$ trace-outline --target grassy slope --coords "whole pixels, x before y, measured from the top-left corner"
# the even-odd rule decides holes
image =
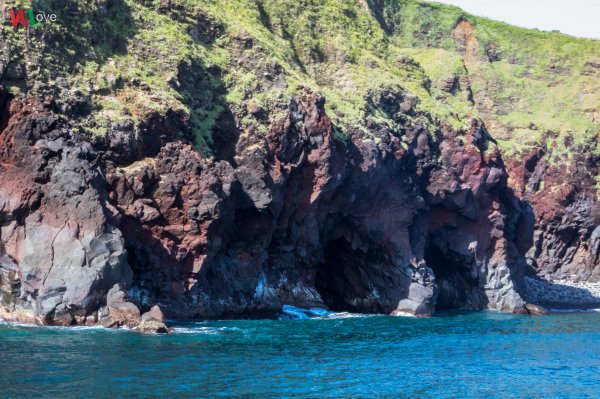
[[[6,82],[14,90],[60,93],[61,101],[84,102],[89,110],[81,127],[93,134],[101,134],[116,124],[128,120],[139,122],[149,112],[179,110],[187,115],[201,151],[208,154],[213,131],[223,110],[232,109],[242,130],[252,126],[265,130],[265,126],[245,111],[250,102],[272,110],[280,109],[298,83],[307,84],[325,93],[330,114],[340,129],[366,131],[364,119],[368,116],[393,129],[396,123],[387,115],[365,108],[365,95],[389,88],[402,92],[423,111],[458,128],[467,126],[469,116],[483,116],[508,156],[540,146],[550,149],[556,162],[578,150],[600,153],[597,144],[600,121],[600,70],[589,67],[600,62],[600,42],[573,38],[565,35],[522,29],[466,14],[454,7],[411,0],[172,0],[170,10],[160,10],[160,0],[113,0],[112,19],[92,1],[48,1],[37,4],[37,9],[56,11],[62,24],[40,28],[27,36],[3,26],[3,58],[18,58],[19,51],[27,51],[29,88]],[[477,55],[466,69],[451,32],[462,14],[476,27]],[[465,90],[443,91],[443,82],[451,77],[469,79],[475,100],[488,100],[489,109],[474,108]],[[264,65],[279,64],[288,86],[260,85]],[[212,41],[196,41],[190,34],[191,29],[206,29],[206,19],[219,34]],[[239,42],[252,37],[253,48],[240,51]],[[189,82],[180,82],[184,70],[192,77]],[[490,63],[488,53],[494,49],[497,60]],[[80,16],[66,22],[68,13]],[[248,62],[238,62],[242,55]]]

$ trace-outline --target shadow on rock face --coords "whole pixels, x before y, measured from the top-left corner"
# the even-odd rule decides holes
[[[524,284],[523,296],[526,301],[544,306],[549,309],[561,310],[592,309],[596,309],[600,308],[600,283],[576,283],[558,280],[556,281],[550,281],[537,277],[525,277]]]
[[[474,256],[470,254],[466,256],[457,253],[446,247],[444,253],[435,243],[440,240],[430,239],[429,245],[425,248],[425,259],[429,268],[430,266],[435,274],[436,284],[439,289],[436,305],[436,310],[465,309],[487,308],[487,298],[481,295],[479,287],[479,275]]]
[[[325,248],[325,263],[316,266],[316,274],[315,285],[325,304],[332,310],[368,313],[383,313],[388,314],[396,310],[399,302],[408,297],[411,282],[410,271],[394,266],[384,254],[382,248],[352,248],[352,244],[342,237],[330,242]]]
[[[336,310],[428,316],[434,312],[439,290],[440,307],[491,308],[506,311],[518,311],[522,302],[512,283],[519,278],[519,255],[514,242],[514,229],[522,209],[505,191],[505,181],[498,155],[482,153],[480,127],[476,122],[463,138],[454,130],[430,132],[421,124],[391,131],[375,124],[370,135],[354,132],[342,140],[333,139],[333,127],[325,112],[324,97],[303,86],[290,103],[287,115],[274,121],[266,136],[246,135],[236,148],[235,169],[228,161],[205,159],[189,145],[178,140],[163,144],[153,158],[131,159],[128,165],[103,164],[97,149],[41,117],[44,106],[36,103],[14,108],[19,113],[0,139],[15,138],[14,153],[1,152],[4,161],[15,167],[0,170],[12,186],[2,185],[0,193],[8,195],[8,206],[2,207],[3,241],[14,266],[25,270],[22,287],[35,303],[42,292],[43,316],[60,316],[60,323],[83,323],[106,316],[97,312],[111,284],[121,284],[133,303],[143,310],[158,302],[170,318],[221,317],[275,312],[285,303],[297,306],[327,306]],[[79,274],[82,263],[120,271],[108,274],[102,284]],[[387,113],[416,112],[400,94],[383,103]],[[34,248],[29,241],[36,237],[45,244],[43,251],[18,251],[18,245]],[[27,212],[23,221],[13,220],[19,209],[30,209],[35,198],[39,212]],[[20,194],[33,187],[44,197]],[[93,239],[115,233],[100,246]],[[79,281],[91,281],[89,292],[82,290]],[[29,123],[32,108],[38,110],[35,123]],[[66,262],[46,261],[53,253]],[[60,250],[54,247],[53,236],[62,244]],[[114,311],[132,312],[125,306]],[[48,151],[34,152],[34,145]],[[59,149],[53,141],[63,139]],[[70,277],[61,283],[60,275]]]
[[[357,134],[340,141],[333,139],[331,124],[324,112],[324,97],[300,87],[287,116],[274,122],[266,137],[246,135],[236,149],[236,164],[207,161],[194,154],[188,146],[172,143],[165,146],[152,163],[141,165],[140,169],[127,168],[111,182],[112,204],[127,215],[122,224],[135,274],[134,288],[141,303],[149,303],[157,296],[164,300],[165,310],[180,317],[219,317],[275,311],[284,303],[300,306],[327,306],[332,309],[374,313],[432,315],[439,297],[439,308],[491,308],[506,311],[520,311],[523,304],[512,283],[519,278],[519,254],[514,242],[514,228],[523,210],[506,189],[505,172],[497,154],[482,158],[485,138],[476,122],[465,137],[473,143],[464,147],[454,131],[436,132],[446,145],[440,147],[423,126],[391,132],[373,124],[378,141]],[[386,111],[395,114],[410,107],[401,95],[385,103]],[[150,190],[139,184],[150,171],[161,179]],[[160,216],[150,221],[133,210],[152,206]],[[409,148],[402,146],[398,136],[405,133]]]

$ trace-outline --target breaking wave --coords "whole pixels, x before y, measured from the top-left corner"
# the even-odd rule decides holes
[[[293,320],[316,319],[335,319],[358,318],[372,317],[378,315],[368,314],[364,314],[345,312],[333,312],[320,308],[308,308],[308,309],[297,307],[290,305],[283,305],[280,313],[278,317],[279,320]]]

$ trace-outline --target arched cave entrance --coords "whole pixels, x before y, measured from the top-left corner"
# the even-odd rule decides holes
[[[473,259],[458,254],[449,249],[441,250],[438,245],[431,241],[426,245],[425,252],[425,260],[428,266],[434,271],[436,283],[438,287],[438,295],[436,303],[436,310],[467,309],[479,308],[478,281],[476,270],[473,270]]]
[[[372,294],[372,285],[382,283],[372,280],[377,279],[377,268],[374,264],[379,263],[379,257],[370,249],[365,252],[359,249],[353,249],[351,244],[344,238],[339,238],[329,242],[325,249],[324,263],[317,266],[315,285],[323,300],[330,310],[341,311],[372,313],[385,312],[378,301],[373,301]]]
[[[401,300],[407,298],[411,278],[386,258],[384,249],[374,245],[366,248],[355,248],[344,238],[337,238],[326,245],[324,256],[324,262],[316,266],[315,286],[328,308],[335,311],[343,311],[369,313],[391,313]],[[439,245],[444,243],[437,240],[428,240],[425,252],[425,261],[435,274],[435,280],[439,290],[435,310],[466,309],[477,309],[481,307],[480,289],[478,285],[478,276],[473,256],[458,253]]]
[[[315,285],[325,304],[331,309],[337,311],[357,311],[356,307],[348,301],[355,291],[360,291],[360,285],[356,281],[360,279],[359,262],[360,256],[352,249],[350,244],[343,238],[339,238],[329,243],[325,248],[324,263],[317,266]]]

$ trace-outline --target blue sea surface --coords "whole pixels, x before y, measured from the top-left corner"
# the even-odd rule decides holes
[[[0,325],[0,398],[337,398],[600,398],[600,313],[557,314],[545,317],[533,317],[484,312],[457,312],[426,319],[379,316],[354,317],[345,314],[295,320],[244,320],[183,323],[176,325],[176,333],[169,336],[144,336],[131,331],[77,328],[59,328]]]

